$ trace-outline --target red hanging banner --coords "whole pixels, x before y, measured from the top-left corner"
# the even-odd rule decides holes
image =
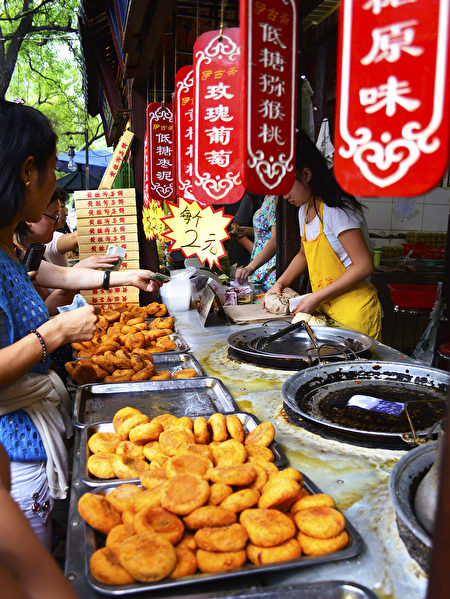
[[[242,53],[241,60],[243,73],[241,142],[243,157],[241,172],[246,189],[257,194],[275,193],[281,195],[287,193],[293,186],[295,175],[295,152],[298,18],[297,0],[271,0],[270,3],[257,0],[240,0],[241,47]]]
[[[149,177],[150,171],[149,143],[149,137],[147,129],[144,139],[144,157],[143,180],[143,203],[144,207],[148,207],[150,202],[150,181]]]
[[[342,187],[348,192],[362,196],[409,196],[424,193],[436,185],[448,164],[450,83],[449,70],[449,0],[342,0],[340,11],[338,86],[335,145],[335,173]]]
[[[176,168],[177,196],[189,199],[194,199],[192,179],[193,171],[193,142],[194,134],[193,123],[194,87],[193,66],[185,66],[177,71],[175,79],[175,111]]]
[[[239,28],[224,29],[222,34],[218,31],[210,31],[203,34],[196,41],[194,47],[194,128],[193,193],[197,201],[207,204],[237,202],[245,192],[240,173],[239,128],[239,104],[241,100],[240,69]]]
[[[173,159],[172,133],[173,125],[173,120],[172,105],[155,102],[148,105],[147,110],[147,130],[149,138],[149,158],[150,162],[149,173],[150,198],[160,203],[163,201],[172,199],[174,196],[174,186],[172,169]]]

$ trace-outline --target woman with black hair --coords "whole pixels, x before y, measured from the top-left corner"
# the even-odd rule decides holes
[[[281,295],[283,289],[290,286],[301,274],[308,270],[312,292],[301,299],[294,312],[313,314],[317,309],[332,318],[338,325],[367,334],[376,339],[381,339],[381,309],[375,287],[367,281],[373,271],[373,261],[368,247],[369,243],[367,228],[360,203],[340,188],[319,151],[306,134],[301,131],[297,134],[296,147],[296,176],[294,184],[289,193],[283,196],[290,204],[299,207],[298,217],[300,226],[301,246],[288,267],[268,292]]]
[[[26,268],[17,257],[14,244],[14,231],[20,221],[35,223],[40,222],[56,186],[56,136],[47,118],[37,110],[23,105],[0,100],[0,350],[0,442],[4,445],[11,463],[11,494],[19,505],[42,542],[49,548],[51,541],[50,515],[53,499],[65,498],[68,488],[68,458],[63,436],[71,435],[71,422],[68,408],[69,398],[61,379],[49,369],[50,353],[64,344],[92,339],[97,319],[94,308],[88,305],[50,318],[45,304],[34,288]],[[142,270],[124,271],[100,271],[87,268],[65,268],[43,261],[33,276],[38,286],[67,289],[89,289],[112,286],[135,286],[148,292],[157,290],[161,284],[150,280],[151,271]]]

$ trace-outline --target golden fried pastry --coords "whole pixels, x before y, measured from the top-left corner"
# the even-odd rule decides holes
[[[147,365],[146,361],[143,358],[137,354],[131,354],[130,359],[130,364],[134,371],[137,372],[145,368]]]
[[[160,468],[156,469],[151,469],[142,473],[140,477],[141,484],[147,489],[151,489],[157,487],[163,482],[167,481],[168,477],[164,469]]]
[[[159,437],[159,441],[162,452],[168,456],[175,456],[181,448],[184,448],[188,445],[195,442],[194,435],[191,431],[184,428],[171,428],[162,432]]]
[[[118,550],[118,555],[120,563],[134,579],[143,582],[152,582],[160,580],[164,578],[170,574],[176,565],[176,555],[172,544],[162,535],[152,532],[145,532],[126,539],[120,546]]]
[[[84,347],[81,343],[77,342],[73,342],[75,343],[71,343],[71,347],[77,352],[83,350],[84,348]]]
[[[200,529],[208,526],[213,527],[218,527],[231,525],[237,521],[237,517],[236,514],[220,506],[204,505],[193,510],[184,518],[184,522],[189,529]]]
[[[224,466],[230,466],[245,463],[247,458],[247,451],[242,443],[235,439],[229,439],[212,447],[215,465],[219,467]]]
[[[257,546],[268,547],[273,547],[281,544],[294,537],[296,530],[294,522],[285,514],[275,509],[271,509],[251,508],[243,511],[240,516],[240,523],[246,528],[250,541]]]
[[[111,529],[118,525],[122,522],[120,514],[103,495],[88,492],[82,495],[78,502],[78,510],[81,517],[93,528],[107,535]]]
[[[197,475],[189,474],[184,473],[177,475],[170,479],[162,491],[161,496],[161,505],[175,514],[184,516],[188,514],[198,507],[202,506],[208,501],[209,495],[209,483]]]
[[[143,459],[135,458],[131,458],[125,455],[116,455],[112,461],[112,467],[117,478],[124,479],[139,479],[140,474],[144,471],[149,469],[149,464]]]
[[[287,478],[281,478],[271,483],[271,478],[264,487],[258,503],[258,507],[263,508],[272,508],[280,506],[281,504],[285,505],[287,502],[290,505],[299,497],[301,488],[297,481]]]
[[[301,546],[298,540],[293,538],[283,543],[273,547],[265,547],[257,546],[251,543],[248,544],[246,549],[248,558],[253,564],[258,565],[266,564],[295,559],[300,557],[302,552]]]
[[[86,341],[82,341],[81,344],[82,347],[88,349],[95,349],[92,340],[88,340]]]
[[[158,346],[164,347],[164,351],[171,351],[176,349],[176,343],[168,336],[162,336],[157,339],[156,344]]]
[[[269,477],[266,471],[262,465],[257,462],[252,463],[256,471],[257,476],[253,483],[249,487],[258,491],[262,491],[263,488],[269,479]]]
[[[184,532],[184,525],[180,518],[174,514],[161,507],[144,507],[136,513],[133,523],[134,530],[137,534],[148,531],[153,531],[162,535],[175,545],[182,539]]]
[[[133,505],[136,496],[141,494],[145,491],[137,485],[131,484],[122,484],[122,485],[115,487],[111,492],[106,495],[106,499],[112,504],[119,513],[121,513],[126,509]]]
[[[129,320],[133,318],[133,316],[129,310],[124,310],[121,314],[119,319],[120,323],[126,324]]]
[[[260,461],[262,462],[257,462],[266,472],[269,478],[274,474],[278,473],[279,471],[278,467],[272,462]]]
[[[166,430],[175,426],[178,420],[179,419],[175,416],[171,414],[162,414],[153,418],[152,421],[155,421],[160,423],[164,430]]]
[[[169,578],[178,578],[186,576],[190,576],[196,573],[197,569],[197,561],[194,552],[182,546],[178,545],[175,547],[176,559],[177,559],[175,567],[171,573]]]
[[[134,334],[140,332],[138,328],[133,326],[131,326],[128,324],[124,324],[121,329],[121,333],[119,337],[120,341],[124,344],[125,340],[125,337],[130,334]]]
[[[172,376],[173,376],[174,379],[185,378],[194,378],[198,376],[196,370],[192,368],[188,368],[190,369],[184,369],[174,372]]]
[[[328,506],[317,506],[298,511],[295,515],[295,522],[300,532],[310,537],[321,539],[328,539],[336,536],[344,530],[345,526],[345,519],[341,512]]]
[[[152,345],[147,346],[149,347],[146,346],[147,351],[153,354],[154,353],[163,353],[167,350],[162,346]]]
[[[197,562],[199,570],[203,572],[215,572],[231,570],[242,567],[245,563],[247,558],[245,550],[230,552],[211,552],[200,549],[198,549],[196,553]]]
[[[157,302],[153,302],[149,304],[143,309],[145,309],[148,316],[152,316],[157,312],[160,310],[160,304]]]
[[[92,361],[99,366],[107,373],[111,374],[115,369],[113,362],[111,362],[104,354],[102,355],[96,355],[92,357]]]
[[[106,329],[109,327],[110,323],[106,317],[102,314],[98,315],[98,316],[96,325],[97,329]]]
[[[348,543],[349,538],[347,533],[344,529],[341,533],[332,538],[324,539],[312,538],[301,532],[298,533],[297,538],[302,548],[303,552],[308,555],[318,555],[337,551],[345,547]]]
[[[112,338],[108,336],[106,341],[102,341],[101,345],[97,346],[93,354],[94,355],[98,355],[103,354],[107,351],[115,352],[119,350],[120,350],[121,346],[118,342],[112,340]]]
[[[150,421],[149,417],[139,412],[126,418],[115,427],[117,433],[125,440],[127,439],[130,431],[136,426],[146,423]]]
[[[302,496],[292,505],[290,509],[291,513],[295,513],[303,509],[307,509],[311,507],[326,506],[334,508],[335,506],[335,501],[331,496],[321,493],[312,495],[307,494]]]
[[[131,507],[124,510],[121,515],[122,519],[122,523],[126,525],[127,526],[132,528],[135,512],[134,508]],[[134,534],[134,529],[133,532]]]
[[[87,360],[82,360],[78,361],[67,362],[65,365],[66,370],[71,377],[74,382],[78,385],[82,385],[90,383],[96,382],[97,378],[96,371],[92,364],[87,363]]]
[[[243,443],[245,436],[245,432],[241,421],[236,414],[231,414],[226,416],[226,426],[228,433],[231,438]]]
[[[272,484],[276,481],[281,479],[288,478],[297,482],[301,485],[303,485],[303,477],[300,471],[291,467],[289,467],[284,469],[277,472],[270,476],[270,484]]]
[[[274,462],[274,455],[270,448],[262,445],[252,444],[246,444],[245,447],[247,451],[247,461],[252,463],[257,462]]]
[[[125,455],[131,458],[138,459],[143,459],[144,457],[143,447],[134,443],[125,440],[120,442],[116,449],[116,455]]]
[[[194,538],[196,543],[199,548],[208,551],[221,552],[238,551],[244,549],[248,539],[248,535],[244,527],[240,523],[235,523],[228,526],[216,527],[205,527],[200,529],[195,533]]]
[[[167,380],[171,379],[171,375],[170,371],[155,371],[155,369],[153,369],[153,373],[150,379],[151,380]]]
[[[221,483],[215,483],[210,486],[210,496],[208,501],[208,505],[214,505],[212,506],[218,505],[227,497],[233,493],[233,489],[231,486]]]
[[[110,378],[114,379],[115,378],[119,378],[123,379],[124,377],[128,377],[127,381],[128,380],[131,380],[131,375],[132,377],[135,373],[133,369],[129,368],[130,369],[118,369],[114,370]]]
[[[210,428],[207,420],[203,417],[199,416],[194,419],[193,431],[194,431],[195,442],[199,444],[205,444],[209,443],[210,439]]]
[[[119,427],[125,420],[131,416],[142,414],[138,409],[128,406],[118,410],[113,417],[113,427],[117,433]]]
[[[159,441],[152,441],[148,443],[143,447],[144,456],[151,462],[154,462],[163,465],[167,461],[168,457],[167,455],[163,453]]]
[[[208,471],[212,466],[212,462],[207,457],[200,455],[196,455],[192,453],[188,454],[179,454],[172,457],[165,462],[165,470],[169,478],[182,473],[188,473],[197,474],[203,478],[208,480]]]
[[[221,502],[220,506],[235,513],[239,513],[245,509],[251,508],[257,504],[260,497],[259,491],[250,488],[246,488],[237,491],[231,494],[227,497]]]
[[[129,326],[133,326],[137,324],[144,323],[145,321],[146,316],[146,312],[144,310],[145,314],[145,317],[134,317],[127,321],[127,325]],[[131,312],[133,313],[134,308]]]
[[[110,324],[120,319],[120,312],[116,311],[108,311],[103,314],[104,317]]]
[[[208,421],[210,425],[212,432],[212,440],[220,442],[224,441],[228,438],[228,434],[226,424],[226,419],[223,413],[214,413],[209,417]]]
[[[179,452],[182,453],[191,453],[205,457],[213,463],[213,454],[212,449],[209,445],[197,444],[189,444]]]
[[[245,445],[255,444],[258,445],[262,445],[267,447],[271,444],[274,439],[275,435],[275,430],[273,424],[270,422],[262,422],[253,429],[248,435],[245,440]]]
[[[150,421],[145,423],[137,425],[129,431],[129,440],[134,443],[139,445],[143,445],[149,442],[153,441],[157,441],[160,435],[164,431],[160,423],[152,421]]]
[[[124,345],[128,348],[126,349],[132,350],[136,348],[143,348],[145,345],[145,338],[141,331],[136,333],[131,333],[126,335]]]
[[[88,442],[88,446],[92,453],[103,454],[112,454],[116,452],[117,447],[121,441],[121,437],[115,433],[105,432],[107,433],[97,432],[90,436]]]
[[[176,421],[175,420],[172,427],[170,428],[183,428],[189,430],[191,433],[193,430],[193,421],[190,417],[186,416],[181,416],[183,417],[179,417]]]
[[[142,509],[148,507],[161,507],[161,493],[167,482],[161,481],[159,485],[154,487],[150,489],[145,489],[143,493],[136,497],[134,502],[133,507],[136,513]]]
[[[148,330],[149,328],[149,324],[146,320],[145,322],[134,324],[133,327],[137,329],[139,331],[144,332]]]
[[[160,302],[158,311],[154,313],[154,316],[157,317],[161,317],[166,315],[167,313],[167,308],[165,304],[161,303]]]
[[[112,548],[116,547],[122,543],[125,539],[135,534],[133,527],[129,525],[124,524],[120,524],[111,529],[106,538],[105,545]]]
[[[253,465],[248,463],[230,466],[212,468],[209,473],[210,480],[214,483],[222,483],[230,485],[244,486],[252,484],[256,478],[256,471]]]
[[[92,454],[87,460],[87,469],[90,474],[98,478],[103,479],[111,479],[116,477],[112,465],[112,461],[115,456],[114,454]]]
[[[194,538],[194,534],[185,531],[183,537],[176,547],[178,547],[187,549],[191,551],[195,551],[197,548],[197,546]]]
[[[95,579],[102,583],[109,585],[122,585],[133,584],[135,581],[126,570],[120,565],[117,552],[116,547],[106,546],[95,551],[92,555],[89,562],[92,575]]]
[[[137,306],[135,306],[131,308],[131,313],[134,317],[134,319],[141,319],[143,320],[147,318],[147,310],[143,307]]]

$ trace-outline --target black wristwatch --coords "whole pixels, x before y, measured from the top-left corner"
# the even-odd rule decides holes
[[[102,283],[102,287],[104,290],[108,290],[110,285],[109,284],[111,271],[112,270],[108,269],[104,271],[103,281]]]

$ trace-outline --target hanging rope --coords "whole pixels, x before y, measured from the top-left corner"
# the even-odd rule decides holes
[[[162,105],[164,108],[165,104],[165,81],[166,61],[166,39],[164,34],[163,39],[163,50],[162,71],[162,92],[163,96]]]
[[[222,38],[222,35],[224,23],[224,0],[221,0],[220,18],[219,33],[219,40],[223,39]]]

